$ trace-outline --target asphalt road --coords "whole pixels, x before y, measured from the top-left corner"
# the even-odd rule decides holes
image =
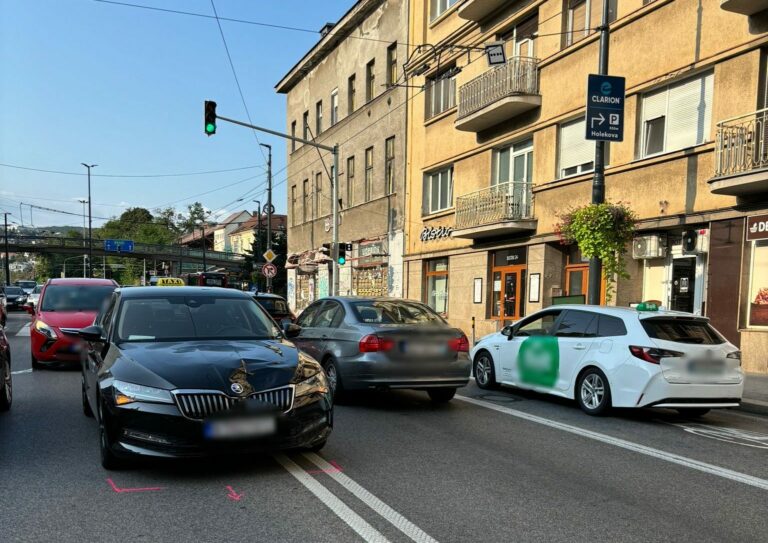
[[[467,542],[554,541],[768,541],[768,418],[735,411],[715,412],[698,421],[685,420],[672,411],[648,410],[615,413],[609,418],[591,418],[581,413],[573,403],[513,390],[481,391],[472,384],[447,406],[433,406],[424,393],[405,391],[361,395],[337,409],[333,436],[319,455],[296,454],[213,461],[143,463],[128,471],[106,472],[99,464],[96,422],[81,415],[78,371],[61,369],[31,372],[25,314],[12,314],[7,329],[12,348],[15,396],[12,411],[0,416],[0,541],[219,541],[279,542],[414,541]]]

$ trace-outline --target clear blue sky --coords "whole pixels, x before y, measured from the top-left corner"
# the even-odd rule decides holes
[[[96,163],[93,174],[155,174],[209,171],[265,164],[252,133],[245,128],[219,123],[217,135],[207,138],[203,132],[203,100],[216,99],[219,114],[245,120],[245,113],[215,20],[112,5],[89,0],[0,0],[0,163],[66,172],[84,172],[81,162]],[[155,207],[172,203],[181,210],[197,199],[210,209],[256,208],[250,199],[266,200],[262,168],[207,175],[157,178],[92,177],[93,216],[117,216],[125,206]],[[222,26],[254,124],[285,130],[285,96],[274,93],[274,85],[318,39],[319,35],[223,21]],[[19,222],[19,202],[81,213],[83,207],[76,201],[87,194],[86,177],[27,171],[0,166],[0,209],[13,213],[12,221]],[[219,16],[319,30],[326,21],[334,22],[353,5],[353,0],[215,0]],[[210,0],[125,0],[132,3],[213,15]],[[82,218],[33,209],[34,225],[82,225]],[[274,172],[282,170],[286,163],[285,146],[281,139],[260,134],[261,141],[273,145]],[[274,201],[279,213],[285,211],[285,172],[276,175]],[[259,177],[195,198],[189,197],[252,177]],[[24,206],[24,225],[29,223],[29,206]],[[246,194],[246,203],[231,203]]]

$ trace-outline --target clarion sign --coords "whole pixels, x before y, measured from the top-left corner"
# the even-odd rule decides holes
[[[761,215],[753,216],[747,218],[746,239],[748,241],[763,240],[768,239],[768,214]]]

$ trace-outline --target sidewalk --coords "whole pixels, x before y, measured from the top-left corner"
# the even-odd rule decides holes
[[[741,408],[746,411],[764,414],[768,414],[768,375],[748,373],[745,377],[745,385]]]

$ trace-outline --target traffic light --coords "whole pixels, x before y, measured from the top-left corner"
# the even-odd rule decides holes
[[[205,120],[204,128],[206,135],[210,136],[216,133],[216,107],[217,105],[215,101],[205,101],[204,106],[204,122]]]
[[[339,243],[338,254],[338,264],[341,266],[345,265],[347,258],[347,253],[352,251],[352,243]]]

